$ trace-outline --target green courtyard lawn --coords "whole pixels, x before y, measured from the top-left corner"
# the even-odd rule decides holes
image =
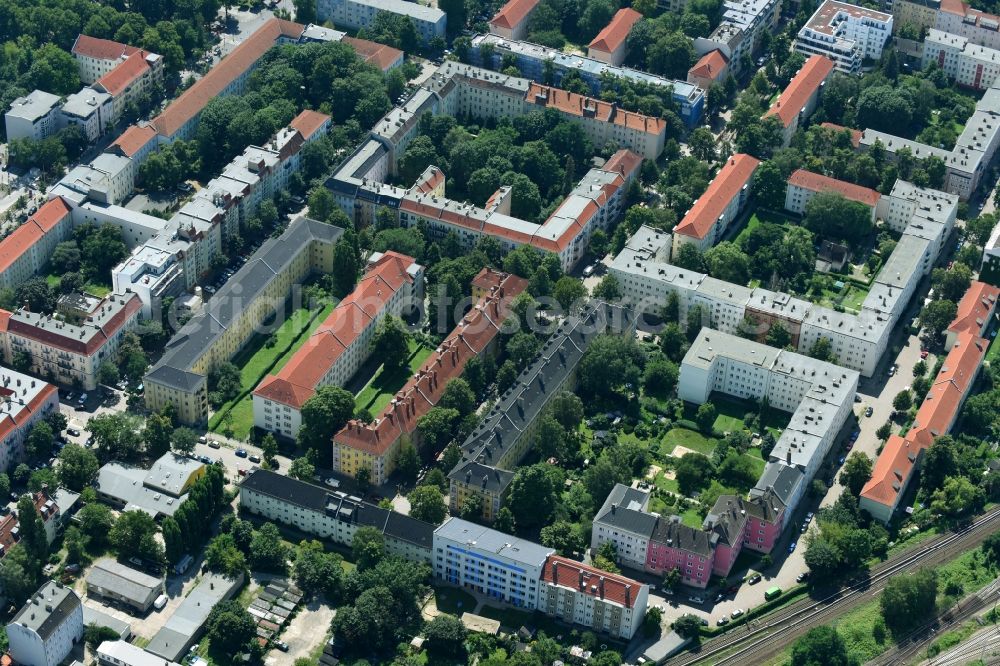
[[[91,281],[85,284],[83,288],[84,292],[99,298],[103,298],[110,294],[111,290],[110,286]],[[62,277],[54,274],[48,274],[44,277],[47,283],[53,290],[59,291]]]
[[[249,435],[253,427],[252,397],[251,392],[266,374],[279,371],[323,321],[329,316],[336,304],[330,303],[320,310],[297,309],[274,333],[274,344],[269,347],[267,343],[271,336],[257,335],[231,361],[240,369],[242,393],[232,401],[221,406],[210,420],[210,430],[221,433],[227,429],[231,429],[233,438],[244,439]]]
[[[754,228],[762,223],[786,224],[790,221],[797,220],[794,217],[775,212],[757,209],[750,216],[747,222],[734,241],[739,244]]]
[[[464,590],[458,588],[441,586],[434,586],[433,592],[436,608],[441,612],[447,613],[458,616],[465,612],[473,612],[477,603],[474,597],[469,593]]]
[[[707,437],[701,433],[681,427],[674,426],[664,437],[664,445],[663,449],[665,454],[671,454],[677,446],[682,446],[693,451],[709,456],[712,454],[719,440],[712,437]]]
[[[388,371],[381,365],[373,377],[356,396],[356,404],[359,409],[367,409],[373,414],[379,413],[391,399],[406,383],[409,377],[417,371],[433,350],[411,339],[409,343],[410,357],[406,368],[393,371]]]

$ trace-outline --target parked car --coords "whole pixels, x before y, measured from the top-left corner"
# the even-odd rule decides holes
[[[81,433],[78,429],[74,428],[68,428],[67,431],[68,434],[75,437],[80,437]]]
[[[729,618],[725,617],[721,617],[717,622],[717,626],[721,626],[720,627],[724,626],[730,622]]]
[[[865,411],[865,416],[867,417],[871,417],[873,413],[873,408],[872,406],[868,406]]]
[[[255,454],[251,455],[249,455],[249,461],[253,463],[260,463],[261,461],[261,457]]]
[[[754,585],[760,582],[763,579],[759,573],[755,573],[747,581],[750,585]]]
[[[221,444],[216,440],[211,440],[207,443],[209,447],[215,449],[219,449],[221,448]]]
[[[731,613],[731,618],[734,620],[738,618],[744,614],[744,610],[742,609],[737,609]]]
[[[796,583],[801,583],[809,578],[809,572],[804,572],[799,574],[796,578]]]
[[[896,367],[895,365],[889,368],[888,374],[890,377],[895,375],[894,374],[896,373]]]
[[[204,464],[209,465],[210,465],[214,462],[206,455],[202,455],[198,457],[198,460]]]
[[[279,650],[283,652],[289,652],[289,646],[286,642],[280,641],[276,641],[274,645]]]
[[[156,610],[162,610],[168,602],[168,598],[165,594],[160,594],[156,599],[153,605]]]
[[[689,601],[694,604],[703,604],[704,602],[704,598],[700,596],[696,595],[692,595],[689,597]]]
[[[929,351],[927,350],[922,350],[920,353],[920,357],[921,359],[925,359],[929,356]]]
[[[245,458],[248,456],[248,452],[244,449],[240,448],[236,450],[235,455],[238,457]]]
[[[797,546],[797,542],[793,541],[789,546],[788,551],[790,553],[794,552]]]

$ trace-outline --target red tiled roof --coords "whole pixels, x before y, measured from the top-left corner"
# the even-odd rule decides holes
[[[103,328],[92,328],[91,335],[87,338],[69,337],[53,329],[39,327],[27,322],[12,318],[8,321],[8,331],[29,339],[35,340],[46,346],[81,355],[91,356],[116,334],[119,330],[142,306],[139,296],[133,293],[129,295],[126,302],[107,323]],[[110,298],[125,298],[125,296],[113,296]]]
[[[491,26],[494,24],[500,27],[508,29],[513,29],[523,21],[535,8],[538,4],[540,0],[509,0],[490,21]]]
[[[96,59],[107,60],[119,59],[131,55],[139,50],[135,47],[113,41],[79,34],[72,48],[72,54]]]
[[[716,49],[705,54],[689,69],[688,74],[689,78],[695,77],[703,79],[717,80],[728,64],[728,59],[720,50]]]
[[[642,156],[627,149],[621,149],[611,156],[603,166],[601,170],[611,173],[618,173],[627,178],[637,171],[641,165],[643,160]]]
[[[842,195],[846,199],[863,204],[868,207],[873,208],[877,205],[881,195],[875,190],[836,179],[802,169],[797,169],[788,179],[789,184],[818,193],[823,192],[835,192]]]
[[[61,197],[56,197],[44,204],[22,225],[0,242],[0,272],[5,271],[9,268],[48,232],[52,230],[60,221],[70,214],[71,209]]]
[[[860,145],[860,141],[863,133],[860,130],[849,128],[829,122],[823,122],[819,126],[836,132],[845,131],[849,131],[851,138],[851,142],[854,148],[858,148]]]
[[[913,426],[904,438],[897,435],[891,436],[874,465],[871,478],[862,489],[861,497],[888,506],[893,506],[899,494],[904,491],[914,465],[921,451],[931,445],[936,438],[947,433],[956,419],[963,402],[971,389],[988,347],[988,341],[968,332],[960,332],[956,342],[946,357],[941,369],[917,412]]]
[[[558,555],[549,555],[544,563],[541,577],[544,582],[573,590],[629,608],[633,608],[642,583],[617,574],[604,571]]]
[[[134,156],[151,141],[155,140],[156,135],[156,131],[152,125],[132,125],[115,140],[111,145],[117,148],[125,156],[130,158]]]
[[[622,8],[617,11],[611,20],[591,42],[588,48],[611,54],[619,49],[627,38],[632,28],[644,16],[635,10],[630,8]]]
[[[95,82],[95,86],[100,85],[105,92],[117,97],[145,73],[152,68],[146,60],[147,52],[143,51],[138,51],[127,58],[120,64]]]
[[[393,47],[369,40],[346,36],[341,41],[351,46],[359,56],[367,63],[373,64],[381,70],[386,71],[402,59],[404,54],[402,51]]]
[[[316,132],[326,123],[331,120],[330,116],[311,110],[304,110],[290,122],[290,127],[298,132],[307,140],[311,139]]]
[[[981,335],[986,325],[996,308],[998,296],[1000,296],[1000,289],[992,285],[978,281],[973,281],[958,305],[956,317],[946,330],[954,332],[968,332]]]
[[[375,320],[396,292],[404,285],[413,282],[406,269],[416,260],[408,256],[388,251],[365,275],[350,295],[343,300],[277,374],[265,377],[252,393],[272,401],[286,404],[298,409],[314,394],[318,384],[340,357]]]
[[[825,56],[813,55],[806,62],[781,94],[775,104],[763,116],[777,115],[785,127],[789,127],[810,98],[831,73],[835,67],[834,62]]]
[[[163,113],[152,121],[159,134],[169,138],[174,136],[189,120],[198,114],[210,100],[218,96],[235,80],[246,72],[282,37],[296,39],[300,37],[304,29],[302,25],[281,19],[271,18],[247,38],[203,77],[166,108]]]
[[[699,198],[674,230],[675,233],[699,239],[704,239],[716,223],[723,212],[730,203],[750,181],[760,162],[755,158],[746,154],[737,154],[731,157],[709,185],[704,194]]]
[[[501,285],[482,297],[431,356],[427,358],[415,374],[382,411],[371,425],[353,419],[332,439],[335,443],[378,456],[384,455],[401,435],[414,432],[419,419],[436,405],[450,380],[461,375],[467,362],[484,351],[496,336],[509,313],[511,301],[527,288],[527,281],[513,275],[506,275]]]
[[[12,512],[3,519],[0,523],[0,545],[4,546],[3,556],[8,554],[17,541],[12,533],[14,528],[18,526],[18,519]],[[52,515],[58,515],[58,508],[56,507],[51,515],[47,516],[45,510],[45,505],[49,498],[44,492],[37,492],[34,496],[34,500],[35,507],[44,522],[48,522]]]
[[[528,102],[541,106],[555,108],[565,113],[579,117],[592,117],[600,121],[610,123],[651,134],[659,135],[666,130],[666,120],[624,110],[614,104],[560,89],[532,82],[526,97]]]

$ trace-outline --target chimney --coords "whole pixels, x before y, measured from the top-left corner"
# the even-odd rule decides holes
[[[552,568],[553,582],[558,585],[558,563],[555,559],[552,562]]]
[[[599,594],[601,599],[604,599],[605,593],[605,577],[600,575],[599,582]]]
[[[631,607],[632,603],[631,602],[631,585],[626,583],[625,588],[625,607]]]

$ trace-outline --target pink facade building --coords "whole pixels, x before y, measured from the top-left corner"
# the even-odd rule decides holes
[[[661,574],[673,569],[679,570],[683,584],[704,589],[710,580],[714,565],[714,553],[710,540],[710,533],[681,524],[679,516],[659,517],[648,543],[645,570],[650,573]]]
[[[785,505],[772,489],[767,489],[764,493],[744,503],[748,518],[743,542],[745,547],[758,552],[769,553],[772,549],[782,530],[785,510]]]

